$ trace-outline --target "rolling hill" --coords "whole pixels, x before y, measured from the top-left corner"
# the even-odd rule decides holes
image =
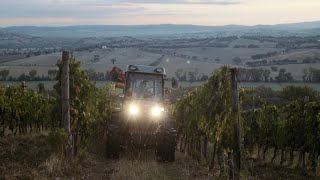
[[[277,35],[303,35],[320,34],[320,32],[315,28],[320,28],[320,20],[315,22],[306,22],[289,24],[267,25],[246,26],[238,25],[214,26],[206,26],[184,25],[165,24],[159,25],[90,25],[55,27],[20,26],[17,26],[0,28],[1,31],[5,31],[13,33],[25,33],[33,36],[50,37],[78,37],[76,38],[85,37],[101,37],[124,36],[161,36],[184,35],[202,33],[206,33],[209,35],[218,35],[222,33],[231,32],[234,34],[255,34],[255,33],[267,35],[271,33]],[[309,29],[313,29],[312,31],[308,31]]]

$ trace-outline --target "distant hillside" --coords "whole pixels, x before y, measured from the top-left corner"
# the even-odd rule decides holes
[[[302,30],[309,29],[320,28],[320,21],[316,21],[312,22],[305,22],[297,23],[285,24],[269,25],[258,25],[255,27],[265,28],[269,28],[281,30],[300,30],[298,29]]]
[[[320,21],[315,22],[308,22],[289,24],[267,25],[245,26],[238,25],[216,26],[205,26],[183,25],[173,25],[169,24],[159,25],[135,25],[131,26],[111,25],[86,25],[76,26],[54,27],[19,26],[2,28],[0,30],[15,33],[21,33],[28,34],[33,36],[50,37],[100,37],[123,36],[160,36],[200,34],[203,33],[212,36],[216,36],[223,35],[223,33],[229,32],[228,35],[248,35],[248,33],[262,35],[277,35],[281,36],[286,35],[309,35],[320,34],[319,27],[320,29]],[[314,29],[311,32],[310,29]]]
[[[79,47],[85,43],[80,42],[84,40],[77,38],[61,37],[57,38],[51,37],[43,37],[34,35],[30,35],[26,33],[20,32],[14,32],[6,31],[2,29],[0,29],[0,49],[4,49],[11,48],[15,49],[20,48],[47,48],[45,47],[53,48],[76,47],[74,48]]]
[[[40,39],[43,39],[38,37],[33,37],[29,35],[21,33],[14,33],[0,30],[0,49],[3,48],[9,48],[7,47],[14,48],[18,48],[21,46],[29,46],[35,43],[35,46]]]
[[[65,37],[98,37],[105,36],[103,37],[118,36],[130,36],[153,35],[169,35],[183,33],[198,33],[211,32],[237,30],[243,30],[248,27],[242,26],[224,26],[218,27],[204,26],[182,25],[145,25],[131,26],[109,25],[83,25],[81,26],[52,27],[19,26],[9,27],[1,29],[0,30],[15,33],[23,33],[36,36]]]

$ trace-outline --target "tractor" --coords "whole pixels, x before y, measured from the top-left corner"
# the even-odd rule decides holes
[[[163,162],[173,162],[175,159],[175,152],[177,131],[173,127],[172,119],[170,113],[169,105],[167,97],[168,95],[169,89],[165,87],[166,73],[165,68],[161,67],[134,65],[128,65],[124,74],[121,69],[114,67],[111,72],[112,78],[116,83],[114,87],[120,88],[121,92],[118,96],[118,106],[114,108],[110,122],[107,127],[106,154],[108,158],[118,159],[121,153],[131,148],[145,148],[155,150],[155,152],[157,159]],[[176,88],[178,86],[178,82],[174,79],[172,81],[172,88]]]

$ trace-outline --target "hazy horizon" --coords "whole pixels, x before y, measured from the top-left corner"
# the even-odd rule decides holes
[[[290,24],[309,23],[314,23],[319,22],[320,24],[320,18],[319,20],[311,21],[301,21],[289,23],[285,23],[267,24],[256,24],[250,25],[238,24],[234,24],[216,25],[206,25],[188,24],[174,24],[170,23],[154,24],[133,24],[135,25],[129,24],[86,24],[68,25],[22,25],[4,26],[0,26],[0,28],[15,27],[63,27],[82,26],[140,26],[167,25],[173,25],[198,26],[204,26],[213,27],[218,26],[216,27],[225,26],[246,26],[250,27],[259,26],[268,26],[279,25]]]
[[[122,0],[44,0],[28,0],[28,2],[17,0],[1,0],[0,13],[0,27],[17,26],[46,26],[55,27],[81,25],[146,25],[165,24],[214,26],[233,25],[243,25],[247,26],[260,25],[269,25],[316,21],[320,20],[320,0],[220,0]]]

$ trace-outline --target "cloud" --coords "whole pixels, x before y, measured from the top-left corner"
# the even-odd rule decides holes
[[[242,2],[231,0],[118,0],[113,2],[129,3],[146,4],[196,4],[221,5],[230,5],[239,4]]]
[[[3,18],[59,18],[106,18],[118,16],[125,16],[144,13],[144,8],[140,6],[136,6],[119,4],[113,4],[109,3],[101,4],[96,4],[100,1],[94,1],[96,3],[88,4],[84,1],[67,1],[63,2],[58,0],[50,1],[40,1],[32,0],[27,3],[21,3],[21,1],[14,1],[2,3],[0,7],[0,17]]]
[[[227,5],[236,4],[237,2],[230,0],[89,0],[30,0],[26,1],[16,0],[9,0],[1,3],[0,10],[0,18],[7,18],[56,18],[98,18],[96,19],[128,16],[128,18],[135,16],[147,15],[146,16],[174,15],[182,12],[171,10],[166,10],[162,8],[149,10],[145,8],[152,4],[156,5],[157,4],[163,6],[167,4],[171,6],[174,5],[197,5],[201,4],[220,5]]]
[[[237,24],[251,25],[258,24],[269,24],[319,20],[320,16],[319,12],[320,6],[320,0],[289,0],[0,0],[0,26],[19,25],[64,25],[87,24],[167,24],[165,23],[180,24],[214,25]]]

